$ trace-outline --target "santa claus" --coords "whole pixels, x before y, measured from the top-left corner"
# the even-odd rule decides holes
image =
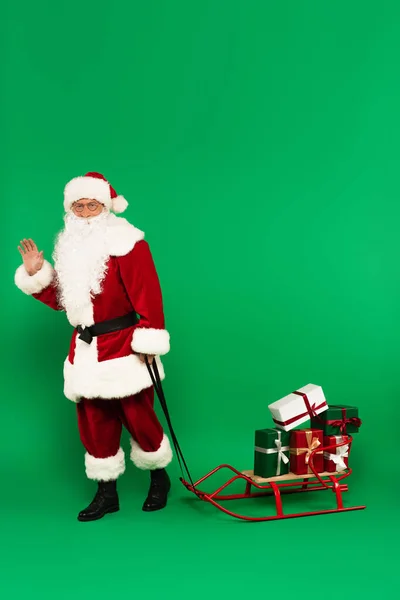
[[[162,297],[159,281],[148,243],[144,239],[144,233],[114,213],[122,213],[128,205],[101,174],[91,172],[71,180],[64,189],[65,226],[56,239],[53,257],[54,267],[46,260],[32,239],[24,239],[18,248],[23,260],[15,275],[15,282],[19,289],[56,310],[63,310],[74,329],[67,358],[64,364],[64,395],[76,404],[79,432],[85,451],[85,464],[87,478],[97,481],[97,491],[93,500],[78,516],[79,521],[91,521],[120,510],[115,480],[125,471],[125,457],[120,441],[123,426],[129,431],[131,441],[130,458],[138,468],[150,470],[150,488],[142,510],[153,511],[166,506],[170,480],[165,468],[172,460],[171,446],[153,408],[154,390],[146,363],[155,360],[162,380],[165,374],[160,357],[169,351],[169,334],[165,328]]]

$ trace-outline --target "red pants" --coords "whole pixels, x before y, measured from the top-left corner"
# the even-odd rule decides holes
[[[127,429],[131,437],[131,459],[138,468],[145,469],[164,468],[172,459],[172,453],[168,438],[164,433],[163,429],[154,410],[154,391],[152,387],[143,390],[136,395],[119,399],[83,399],[77,404],[78,424],[81,440],[86,450],[85,463],[87,476],[91,479],[107,481],[115,479],[125,471],[125,456],[120,444],[122,425]]]

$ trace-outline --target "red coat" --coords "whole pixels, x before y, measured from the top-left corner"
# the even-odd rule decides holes
[[[162,296],[158,277],[149,247],[142,232],[131,225],[124,219],[115,217],[114,226],[109,230],[107,240],[110,255],[101,293],[89,299],[78,318],[81,325],[89,325],[124,315],[135,310],[140,319],[136,325],[120,331],[94,337],[90,345],[79,339],[75,328],[72,334],[69,352],[64,364],[64,393],[69,400],[77,401],[81,398],[104,398],[108,399],[126,397],[152,385],[146,365],[141,363],[136,353],[155,354],[162,380],[165,372],[159,356],[169,352],[169,334],[165,328]],[[57,287],[54,268],[46,260],[41,270],[35,276],[29,276],[23,265],[18,268],[15,277],[15,283],[23,291],[56,310],[63,310],[58,301]],[[66,313],[75,327],[77,318],[76,311],[72,318]]]

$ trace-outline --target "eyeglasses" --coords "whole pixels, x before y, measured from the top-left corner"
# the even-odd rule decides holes
[[[91,202],[87,204],[77,203],[73,203],[73,210],[74,210],[80,213],[84,211],[85,205],[92,212],[96,211],[101,204],[97,202]]]

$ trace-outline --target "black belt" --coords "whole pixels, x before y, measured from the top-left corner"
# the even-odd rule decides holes
[[[124,316],[100,322],[88,327],[77,326],[76,329],[80,335],[78,337],[83,341],[89,344],[92,342],[93,337],[118,331],[134,325],[139,321],[135,311]]]

